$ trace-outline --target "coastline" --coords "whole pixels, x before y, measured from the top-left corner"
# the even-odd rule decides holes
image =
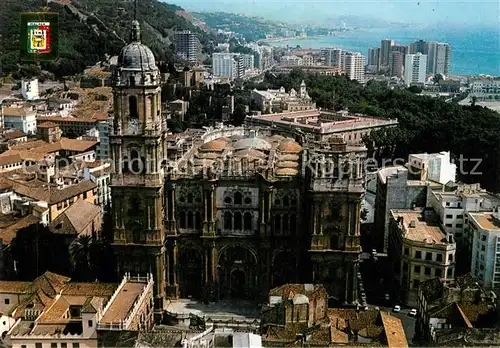
[[[281,42],[295,40],[317,40],[323,37],[334,36],[336,35],[314,35],[316,36],[296,37],[280,37],[261,39],[256,42],[259,43],[267,43],[269,44]]]

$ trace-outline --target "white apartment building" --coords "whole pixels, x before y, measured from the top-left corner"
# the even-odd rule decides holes
[[[293,55],[285,55],[287,56],[282,56],[280,59],[280,65],[283,66],[302,66],[303,64],[303,59],[300,57]]]
[[[421,84],[425,83],[426,79],[427,56],[420,53],[415,54],[407,54],[405,58],[405,63],[404,80],[406,85],[409,86],[413,84]]]
[[[485,288],[490,289],[500,289],[500,210],[497,206],[493,212],[485,213],[466,213],[469,221],[467,227],[469,234],[470,242],[472,246],[472,256],[471,269],[472,275],[480,281]]]
[[[255,58],[253,54],[243,54],[242,57],[242,62],[244,70],[251,70],[255,68]]]
[[[31,108],[20,106],[14,106],[9,107],[0,107],[4,123],[4,127],[9,128],[14,128],[20,130],[26,134],[34,135],[36,132],[36,111]]]
[[[472,96],[480,98],[493,98],[498,99],[500,96],[500,79],[480,79],[474,80],[470,83],[470,89]]]
[[[405,303],[413,306],[417,303],[418,288],[423,281],[437,277],[444,279],[454,279],[456,244],[452,235],[444,233],[434,212],[430,211],[406,210],[391,210],[391,216],[389,232],[389,260],[395,264],[395,279],[399,283],[401,294]]]
[[[324,64],[327,66],[330,66],[339,68],[343,70],[345,67],[345,57],[347,52],[341,49],[333,48],[322,48],[321,50],[321,54],[324,60]]]
[[[100,206],[104,210],[108,204],[111,204],[111,188],[109,187],[111,175],[110,174],[111,168],[111,164],[108,162],[103,162],[98,161],[90,163],[86,163],[84,168],[83,175],[85,180],[89,180],[93,182],[97,185],[96,199],[95,204]]]
[[[421,154],[409,154],[408,167],[411,174],[421,175],[419,180],[423,181],[428,180],[433,181],[444,185],[450,181],[455,182],[456,178],[457,167],[456,164],[452,163],[450,156],[450,152],[444,152],[429,154],[425,153]]]
[[[303,55],[302,58],[304,67],[305,66],[313,66],[314,64],[314,59],[312,55]]]
[[[427,73],[435,75],[435,74],[439,74],[446,75],[449,73],[450,63],[451,47],[448,43],[432,42],[426,43],[427,65]]]
[[[365,83],[365,57],[359,53],[348,52],[345,57],[345,73],[351,80],[355,80],[361,83]]]
[[[23,79],[21,82],[21,88],[23,99],[29,101],[37,100],[40,98],[39,93],[39,86],[38,79]]]
[[[453,191],[445,190],[445,186],[440,190],[428,190],[427,195],[428,206],[432,208],[439,217],[443,228],[446,233],[450,233],[454,235],[457,242],[457,245],[469,248],[468,241],[464,234],[468,223],[467,212],[491,212],[495,206],[500,206],[500,198],[493,196],[485,190],[481,188],[479,184],[459,184]]]
[[[388,66],[389,64],[390,57],[390,53],[392,50],[392,46],[396,45],[395,44],[394,40],[388,39],[385,39],[381,40],[380,63],[383,66]]]
[[[242,60],[242,55],[237,53],[213,53],[212,58],[212,63],[213,75],[217,77],[226,77],[232,80],[243,77],[244,72]]]

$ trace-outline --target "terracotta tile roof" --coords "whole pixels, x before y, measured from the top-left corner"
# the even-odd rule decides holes
[[[3,110],[4,117],[21,117],[25,116],[30,113],[34,114],[34,111],[28,108],[20,107],[21,108],[13,107],[4,107]]]
[[[31,283],[32,282],[12,281],[0,281],[0,292],[5,294],[9,293],[16,294],[24,293],[30,287]]]
[[[77,295],[84,294],[87,296],[94,296],[107,297],[112,296],[114,292],[118,286],[118,284],[106,283],[88,283],[74,282],[70,282],[65,285],[64,290],[64,295]]]
[[[10,149],[5,152],[1,154],[0,153],[0,158],[1,158],[18,155],[23,161],[33,161],[38,162],[43,160],[46,154],[42,152],[42,153],[30,150],[20,150]]]
[[[17,194],[35,199],[40,201],[44,201],[51,205],[58,203],[92,190],[98,186],[91,181],[85,180],[78,183],[62,189],[58,189],[55,187],[51,187],[44,182],[39,180],[35,180],[28,182],[12,180],[14,190]]]
[[[317,296],[321,296],[327,293],[322,285],[312,284],[285,284],[281,286],[274,288],[269,291],[269,296],[281,296],[285,300],[291,300],[295,295],[300,294],[305,295],[311,300]]]
[[[388,346],[390,348],[407,348],[408,344],[406,336],[400,319],[387,313],[381,311],[380,313]]]
[[[0,156],[0,166],[14,164],[23,162],[23,158],[18,154],[10,154],[12,155]]]
[[[86,227],[94,221],[94,220],[101,212],[101,208],[85,200],[79,199],[68,208],[51,223],[50,228],[53,233],[60,233],[65,234],[78,235],[83,232]],[[95,226],[96,230],[100,229],[100,226]]]
[[[0,238],[4,244],[10,244],[15,237],[18,231],[29,226],[33,224],[37,224],[41,221],[38,218],[32,215],[28,215],[28,216],[15,220],[10,224],[0,221]]]
[[[98,141],[88,140],[81,140],[65,138],[62,138],[59,143],[60,143],[60,149],[63,150],[73,151],[84,152],[90,150],[90,149],[98,144]]]
[[[53,128],[58,127],[58,125],[54,123],[50,122],[47,122],[37,125],[37,128]]]
[[[105,313],[101,320],[102,323],[115,323],[125,319],[129,313],[133,305],[142,292],[144,287],[144,283],[137,283],[127,282],[120,290],[118,294],[115,299]]]
[[[4,132],[0,135],[0,139],[1,138],[8,140],[11,140],[21,138],[27,136],[21,130],[15,129],[13,130]]]
[[[328,317],[331,323],[339,323],[338,319],[340,318],[345,320],[346,328],[348,328],[361,336],[371,338],[378,338],[383,331],[382,325],[378,322],[379,314],[378,310],[357,311],[356,309],[334,309],[330,308],[328,311]]]

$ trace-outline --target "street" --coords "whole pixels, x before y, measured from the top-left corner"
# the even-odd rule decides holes
[[[362,281],[368,307],[377,307],[381,310],[387,311],[392,315],[396,316],[401,319],[409,345],[413,345],[412,341],[415,333],[415,324],[416,318],[408,316],[409,311],[412,309],[403,305],[398,299],[397,285],[393,284],[389,265],[385,256],[383,257],[380,255],[374,257],[365,250],[364,255],[371,255],[363,260],[360,269]],[[393,312],[393,307],[400,304],[401,311],[397,313]],[[389,300],[386,299],[386,295],[389,295]]]

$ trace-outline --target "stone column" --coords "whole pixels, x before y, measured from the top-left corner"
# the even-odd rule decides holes
[[[211,246],[211,279],[214,284],[217,280],[217,260],[218,256],[216,246],[214,241]]]
[[[203,279],[204,281],[204,285],[206,285],[210,282],[209,275],[209,260],[210,256],[209,253],[209,249],[207,246],[204,251],[204,275]]]
[[[173,281],[174,285],[177,285],[178,273],[177,275],[178,269],[178,246],[176,241],[174,241],[173,248],[173,261],[172,259],[173,267]]]
[[[123,157],[121,145],[120,143],[118,146],[117,144],[117,160],[118,172],[120,174],[122,174],[123,169],[122,167]]]
[[[171,285],[171,251],[169,247],[167,247],[166,252],[166,281],[167,285]]]

